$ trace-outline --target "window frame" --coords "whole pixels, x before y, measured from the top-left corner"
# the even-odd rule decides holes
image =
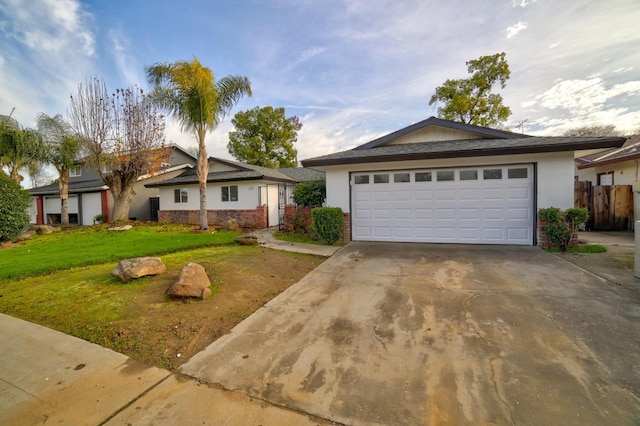
[[[239,189],[238,185],[227,185],[221,187],[221,202],[238,202],[239,200]],[[235,192],[235,200],[234,197],[234,190]],[[225,201],[225,195],[227,199]]]
[[[176,188],[178,189],[174,189],[174,203],[178,204],[187,203],[188,203],[188,188]]]

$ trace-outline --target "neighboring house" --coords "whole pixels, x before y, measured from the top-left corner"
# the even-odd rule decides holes
[[[320,179],[324,179],[324,172],[301,168],[273,169],[217,158],[209,157],[209,172],[207,180],[207,199],[208,221],[210,225],[221,225],[234,218],[241,226],[251,228],[263,228],[277,225],[283,222],[284,206],[292,203],[292,191],[298,183]],[[158,216],[160,220],[166,220],[172,222],[198,224],[200,200],[197,169],[185,170],[179,177],[145,185],[149,188],[159,188],[160,209]]]
[[[619,148],[610,149],[587,155],[576,158],[576,176],[579,181],[589,181],[594,185],[631,185],[640,179],[640,171],[639,167],[640,155],[640,135],[635,135],[627,138],[626,142]]]
[[[537,212],[539,208],[554,206],[563,209],[573,207],[574,191],[574,151],[620,147],[625,139],[613,137],[536,137],[449,121],[432,117],[350,150],[301,161],[304,166],[322,169],[326,172],[327,205],[341,208],[345,214],[346,238],[363,241],[379,241],[537,245]]]
[[[70,224],[93,225],[96,215],[104,215],[109,219],[113,203],[113,199],[108,188],[103,182],[96,169],[88,166],[77,165],[70,170],[68,207]],[[129,218],[136,220],[157,220],[158,189],[145,188],[145,184],[156,182],[175,177],[185,170],[193,167],[197,162],[196,158],[178,145],[170,145],[171,154],[167,163],[162,165],[158,172],[140,177],[134,187],[135,195],[129,213]],[[58,182],[28,190],[32,196],[33,201],[30,213],[32,223],[43,224],[53,224],[60,223],[61,217],[61,206]]]
[[[595,196],[590,188],[587,199],[591,212],[590,225],[599,230],[620,229],[633,229],[635,221],[640,220],[640,135],[635,135],[627,138],[626,142],[619,148],[604,150],[575,158],[575,177],[578,182],[590,182],[592,186],[616,186],[616,197],[607,191],[599,190]],[[619,186],[621,185],[631,185],[633,190]]]

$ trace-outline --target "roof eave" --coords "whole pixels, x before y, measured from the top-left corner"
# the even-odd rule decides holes
[[[585,163],[577,165],[577,168],[580,170],[600,166],[610,165],[613,164],[640,159],[640,153],[636,153],[636,154],[624,156],[625,157],[618,157],[606,160],[590,162]]]
[[[477,157],[526,154],[558,152],[568,152],[598,148],[608,148],[617,147],[624,142],[624,138],[613,138],[609,139],[576,142],[570,143],[538,146],[502,147],[493,149],[489,148],[473,149],[461,151],[451,151],[397,154],[386,154],[362,157],[349,158],[321,159],[316,160],[312,159],[302,161],[303,166],[307,167],[336,165],[357,164],[376,162],[405,161],[409,160],[442,159],[464,157]]]

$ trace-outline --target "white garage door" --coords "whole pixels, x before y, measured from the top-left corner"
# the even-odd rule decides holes
[[[352,239],[362,241],[382,241],[533,245],[533,216],[534,178],[532,165],[506,165],[469,168],[383,171],[356,173],[351,175],[352,207]]]

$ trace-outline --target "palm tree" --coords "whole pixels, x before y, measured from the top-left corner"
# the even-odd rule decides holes
[[[206,198],[208,167],[208,160],[205,144],[205,137],[207,133],[213,131],[230,111],[244,95],[252,96],[250,83],[247,77],[237,75],[227,76],[216,81],[212,71],[207,67],[203,67],[195,56],[191,61],[179,61],[172,63],[160,63],[146,68],[147,78],[152,88],[149,98],[159,107],[168,111],[170,115],[179,121],[182,131],[190,131],[194,133],[198,142],[198,154],[197,167],[200,195],[200,230],[208,229]]]
[[[77,136],[73,132],[71,126],[58,114],[52,117],[42,113],[37,116],[37,127],[45,143],[46,161],[55,166],[59,173],[59,187],[61,203],[61,225],[69,225],[68,202],[69,171],[76,163],[80,148],[80,142]]]
[[[42,147],[40,135],[34,129],[26,128],[22,128],[16,120],[10,116],[0,115],[0,173],[4,173],[3,167],[6,167],[9,171],[8,176],[18,184],[22,181],[23,177],[18,173],[22,170],[30,167],[42,159]]]

